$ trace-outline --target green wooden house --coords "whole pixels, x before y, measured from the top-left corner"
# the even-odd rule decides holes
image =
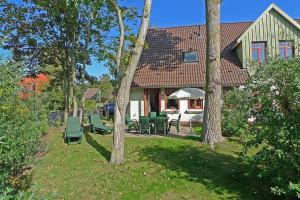
[[[231,50],[235,50],[239,59],[242,63],[244,68],[245,66],[250,74],[250,75],[254,73],[255,69],[250,69],[248,66],[249,61],[262,61],[268,56],[272,57],[277,56],[285,57],[296,56],[300,55],[299,47],[300,43],[300,23],[295,20],[277,6],[275,4],[271,4],[259,18],[236,40],[236,43]]]

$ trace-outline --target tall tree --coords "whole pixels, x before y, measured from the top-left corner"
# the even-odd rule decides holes
[[[24,60],[27,66],[39,66],[39,68],[48,64],[61,67],[63,76],[63,85],[65,97],[65,117],[68,112],[72,101],[76,111],[77,103],[75,89],[78,83],[77,78],[78,70],[80,65],[86,66],[93,55],[100,58],[106,48],[106,35],[115,24],[115,18],[108,6],[105,0],[94,1],[90,0],[52,0],[54,1],[44,0],[39,1],[33,0],[23,0],[21,3],[5,2],[0,6],[0,41],[3,41],[3,47],[12,51],[13,57],[17,60]]]
[[[206,0],[206,59],[206,69],[205,100],[204,123],[204,130],[202,136],[202,141],[209,144],[213,147],[215,143],[223,141],[224,139],[221,132],[221,94],[222,90],[221,79],[221,73],[220,50],[220,8],[221,0]]]
[[[125,161],[124,142],[125,118],[126,111],[129,101],[130,89],[132,82],[142,51],[144,47],[145,41],[146,36],[149,25],[152,4],[152,0],[145,0],[144,4],[143,13],[137,39],[132,50],[132,55],[128,66],[120,79],[120,82],[117,95],[116,97],[114,122],[113,145],[110,163],[113,164],[121,164]],[[118,9],[116,9],[118,14],[120,30],[122,29],[122,17],[119,13]],[[117,58],[121,59],[122,49],[119,48]],[[123,41],[121,36],[118,45],[123,45]],[[122,63],[118,59],[117,63]]]

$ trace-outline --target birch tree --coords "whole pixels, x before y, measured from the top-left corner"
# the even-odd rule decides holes
[[[206,59],[206,69],[205,100],[204,123],[204,130],[202,136],[203,142],[209,144],[213,147],[215,143],[223,141],[224,139],[221,132],[221,94],[222,90],[221,81],[221,73],[220,50],[220,8],[221,0],[206,0]]]
[[[110,164],[121,164],[125,161],[124,142],[125,119],[126,111],[127,106],[129,102],[130,89],[135,72],[143,49],[147,32],[149,26],[150,16],[152,4],[152,0],[145,0],[144,4],[143,13],[136,42],[135,43],[129,63],[120,80],[119,86],[115,101],[114,131],[113,136],[113,143]],[[120,66],[124,41],[124,26],[122,14],[121,10],[118,8],[116,0],[114,1],[115,9],[119,20],[118,21],[120,33],[119,42],[119,46],[116,58],[116,63],[118,68],[120,69]]]

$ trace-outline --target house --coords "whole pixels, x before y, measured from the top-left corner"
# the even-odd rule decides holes
[[[84,94],[85,98],[85,99],[90,100],[99,100],[100,98],[100,90],[97,88],[87,88]]]
[[[163,111],[168,113],[168,117],[172,119],[176,119],[180,113],[182,115],[181,122],[187,122],[191,119],[194,121],[202,121],[204,104],[203,99],[193,100],[169,100],[168,96],[173,92],[180,88],[191,87],[203,88],[205,84],[206,30],[205,25],[196,25],[167,28],[159,28],[149,29],[146,39],[147,47],[143,51],[140,61],[133,80],[130,95],[129,113],[131,118],[138,120],[139,116],[146,116],[150,111],[159,112]],[[263,62],[269,56],[274,56],[278,55],[285,58],[292,56],[299,56],[300,32],[300,21],[295,20],[274,4],[271,4],[255,22],[247,22],[221,23],[221,59],[222,87],[223,91],[236,87],[244,85],[249,77],[254,73],[255,69],[251,69],[249,61]]]
[[[49,79],[44,74],[40,73],[41,74],[36,74],[28,76],[25,77],[21,79],[20,83],[19,83],[21,87],[20,97],[23,99],[25,99],[29,97],[33,94],[40,94],[42,89],[45,85],[49,83]]]

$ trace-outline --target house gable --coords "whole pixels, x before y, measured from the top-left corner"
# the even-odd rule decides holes
[[[237,39],[236,43],[233,47],[238,55],[238,56],[244,67],[248,70],[250,74],[253,74],[255,70],[249,68],[247,63],[251,60],[252,56],[252,52],[251,45],[252,42],[266,42],[267,56],[273,57],[279,54],[279,41],[293,41],[295,46],[294,50],[295,57],[300,55],[299,47],[300,43],[300,24],[298,23],[282,10],[277,6],[275,4],[271,4],[266,10],[246,31]]]

